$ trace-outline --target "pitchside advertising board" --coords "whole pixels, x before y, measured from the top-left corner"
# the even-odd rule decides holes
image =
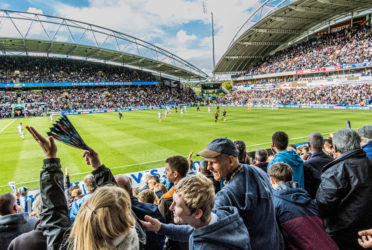
[[[71,86],[75,87],[82,86],[120,86],[141,85],[157,85],[160,83],[156,82],[72,82],[74,83],[68,82],[62,82],[60,83],[6,83],[0,84],[0,87],[5,87],[9,88],[16,87],[62,87]]]

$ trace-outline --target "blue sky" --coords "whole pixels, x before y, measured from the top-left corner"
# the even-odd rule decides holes
[[[248,17],[249,12],[256,8],[261,0],[231,0],[227,1],[219,0],[0,0],[0,8],[6,9],[28,11],[63,17],[91,23],[125,33],[155,44],[171,52],[192,63],[206,72],[210,73],[212,69],[211,20],[210,11],[214,12],[215,32],[216,63],[226,50],[232,38]],[[203,10],[203,2],[207,10],[206,14]]]

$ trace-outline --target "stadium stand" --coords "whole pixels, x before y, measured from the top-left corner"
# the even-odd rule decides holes
[[[219,99],[219,102],[224,103],[235,103],[244,104],[251,99],[267,98],[262,100],[264,100],[271,102],[271,98],[275,103],[282,104],[321,104],[350,105],[369,105],[372,101],[372,89],[370,84],[357,84],[355,85],[340,85],[305,88],[285,88],[263,89],[241,90],[233,92]]]
[[[246,74],[253,75],[265,74],[289,71],[293,71],[312,68],[316,68],[339,65],[360,63],[370,61],[372,46],[372,38],[371,27],[362,25],[364,26],[357,26],[351,29],[345,29],[335,33],[326,34],[317,38],[310,39],[310,40],[281,51],[272,56],[268,56],[251,68]]]

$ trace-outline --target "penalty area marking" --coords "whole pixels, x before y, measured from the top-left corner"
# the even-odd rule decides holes
[[[15,119],[9,123],[3,128],[0,130],[0,134],[1,133],[6,129],[18,119]]]

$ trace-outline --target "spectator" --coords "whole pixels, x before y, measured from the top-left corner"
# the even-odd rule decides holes
[[[323,152],[324,141],[323,136],[319,133],[311,133],[308,138],[308,144],[310,149],[312,153],[311,157],[303,163],[304,169],[305,189],[307,190],[312,199],[315,199],[316,193],[320,183],[320,178],[322,171],[323,167],[329,163],[334,159]]]
[[[139,220],[144,220],[144,215],[148,215],[162,222],[165,221],[164,220],[158,209],[156,205],[148,203],[143,203],[139,202],[137,198],[133,196],[132,182],[131,178],[123,174],[115,176],[115,179],[119,187],[120,187],[127,191],[130,196],[131,202],[131,206],[132,210]],[[144,245],[144,250],[162,250],[164,243],[164,236],[159,235],[152,232],[146,232],[146,236],[147,240],[145,247]]]
[[[295,182],[299,183],[302,188],[304,188],[304,178],[303,161],[298,154],[294,151],[287,151],[286,149],[288,145],[288,140],[289,142],[288,136],[285,132],[280,131],[273,133],[272,139],[272,143],[271,148],[274,154],[274,158],[268,165],[267,172],[271,165],[277,162],[281,162],[286,163],[292,167],[293,171],[293,177]]]
[[[189,164],[186,158],[182,156],[174,156],[166,159],[166,168],[164,173],[169,181],[175,185],[183,178],[185,178],[189,168]],[[173,214],[170,209],[170,207],[173,201],[173,196],[175,189],[174,185],[168,192],[164,194],[162,198],[160,199],[158,208],[164,219],[167,224],[173,222]],[[175,241],[169,239],[166,243],[166,249],[175,249],[179,250],[184,249],[189,249],[188,243]]]
[[[40,195],[38,195],[35,199],[33,205],[33,210],[34,216],[38,218],[39,219],[36,223],[33,230],[29,232],[20,235],[11,241],[10,246],[9,244],[8,250],[46,250],[47,246],[46,237],[43,235],[42,230],[40,223],[40,216],[41,206],[42,204]]]
[[[368,228],[372,228],[372,213],[371,209],[372,205],[372,171],[371,173],[372,164],[371,160],[366,157],[366,153],[360,148],[360,137],[356,131],[349,129],[341,129],[333,136],[333,143],[335,160],[323,167],[320,185],[316,195],[316,199],[319,207],[320,215],[323,219],[325,227],[327,232],[334,240],[341,249],[358,249],[362,248],[357,244],[357,240],[358,231]]]
[[[358,133],[361,138],[361,145],[362,149],[366,152],[368,158],[372,159],[372,126],[370,125],[366,126],[364,126],[358,129]]]
[[[93,193],[97,187],[95,180],[93,175],[89,175],[84,177],[84,186],[87,193],[86,195],[81,198],[77,200],[72,203],[71,208],[69,214],[71,222],[74,222],[79,210],[81,206],[86,200],[90,198],[90,197]]]
[[[204,159],[200,161],[200,163],[199,170],[201,174],[208,178],[208,179],[212,181],[215,191],[216,194],[221,188],[221,186],[220,182],[214,179],[212,172],[211,173],[208,169],[208,161],[205,159]]]
[[[164,184],[158,183],[157,183],[154,188],[154,191],[158,198],[160,199],[163,195],[164,194],[168,191],[165,186]]]
[[[255,164],[252,166],[255,166],[261,169],[266,173],[268,164],[267,160],[268,158],[268,154],[266,150],[261,148],[260,148],[256,150],[255,155]]]
[[[245,141],[239,140],[235,141],[234,142],[234,143],[239,153],[238,157],[239,161],[239,163],[244,164],[246,164],[246,155],[247,157],[246,150],[246,146],[244,142]]]
[[[149,189],[148,183],[152,175],[148,173],[146,173],[143,175],[143,179],[142,179],[145,184],[143,187],[139,188],[139,191],[143,191],[144,190]]]
[[[74,223],[71,229],[71,224],[68,214],[67,205],[63,190],[63,176],[59,159],[57,157],[57,148],[52,136],[48,140],[43,137],[32,127],[26,127],[33,137],[39,144],[43,150],[45,155],[44,165],[41,173],[40,182],[40,189],[42,200],[42,214],[41,225],[43,229],[43,233],[47,238],[48,249],[57,249],[69,247],[73,249],[100,249],[104,248],[135,249],[139,249],[138,237],[134,227],[135,221],[131,213],[129,196],[126,191],[120,188],[112,186],[100,187],[94,193],[81,207]],[[109,184],[116,184],[114,177],[112,176],[111,171],[101,164],[97,153],[91,149],[83,153],[87,163],[92,166],[95,179],[98,186],[103,186]]]
[[[16,195],[17,199],[17,204],[22,208],[24,212],[29,213],[31,213],[34,200],[33,196],[32,195],[28,195],[28,188],[26,187],[20,187],[18,190],[18,194],[20,195]]]
[[[275,218],[275,212],[272,200],[273,199],[271,187],[269,179],[267,175],[258,169],[243,164],[239,164],[238,155],[238,151],[232,141],[226,138],[218,138],[214,140],[202,151],[198,155],[206,158],[208,162],[208,168],[213,174],[215,180],[226,179],[224,187],[217,193],[214,208],[216,209],[227,206],[232,206],[237,208],[248,230],[252,249],[283,249],[283,240]]]
[[[160,179],[159,176],[155,175],[151,175],[148,180],[147,183],[148,187],[150,190],[154,190],[155,185],[159,183],[160,183]]]
[[[155,195],[154,191],[150,189],[145,189],[147,190],[144,190],[139,193],[137,199],[138,197],[139,202],[146,203],[154,204],[155,202]]]
[[[327,138],[324,143],[324,149],[325,153],[329,155],[329,156],[333,158],[333,147],[332,138]]]
[[[175,240],[184,241],[188,241],[191,249],[251,249],[250,245],[248,232],[241,219],[236,208],[232,207],[226,207],[212,211],[215,195],[212,182],[202,175],[194,175],[187,178],[183,178],[176,186],[173,196],[173,201],[171,209],[174,214],[174,224],[186,224],[188,225],[177,226],[170,224],[164,224],[157,220],[148,216],[145,217],[146,221],[142,223],[146,229],[157,232]]]
[[[0,250],[7,250],[8,247],[11,241],[19,235],[23,233],[31,231],[34,227],[37,221],[37,218],[29,217],[27,213],[22,212],[17,214],[17,207],[16,199],[14,195],[10,193],[6,193],[0,196]]]
[[[318,216],[318,208],[316,203],[304,189],[300,188],[299,184],[293,181],[292,168],[286,163],[277,162],[271,166],[268,173],[270,177],[271,183],[274,189],[274,204],[277,218],[278,218],[283,236],[286,243],[287,249],[302,249],[325,250],[338,249],[337,246],[324,230],[322,221]]]

